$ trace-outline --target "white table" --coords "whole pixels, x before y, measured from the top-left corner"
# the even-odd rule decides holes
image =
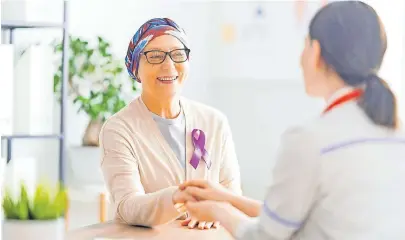
[[[136,227],[115,223],[111,221],[111,222],[93,225],[73,231],[68,232],[66,240],[92,240],[113,239],[118,240],[120,239],[125,240],[129,239],[150,240],[170,239],[177,240],[229,240],[234,239],[224,228],[204,230],[194,229],[189,229],[180,225],[180,221],[175,221],[171,223],[159,226],[155,228],[151,229]]]

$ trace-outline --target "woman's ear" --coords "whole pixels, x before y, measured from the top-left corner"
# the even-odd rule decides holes
[[[136,78],[137,82],[141,83],[141,81],[139,77],[139,73],[138,75],[134,69],[134,72],[133,73]]]

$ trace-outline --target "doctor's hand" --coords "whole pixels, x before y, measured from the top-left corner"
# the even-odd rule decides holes
[[[182,227],[183,226],[186,226],[191,229],[197,227],[197,228],[202,230],[203,229],[217,228],[219,227],[219,222],[210,222],[200,221],[195,218],[189,216],[188,218],[181,222]]]
[[[197,200],[202,200],[225,201],[230,201],[233,195],[234,194],[220,184],[209,183],[208,181],[204,180],[191,180],[184,183],[179,186],[179,189],[191,196]]]

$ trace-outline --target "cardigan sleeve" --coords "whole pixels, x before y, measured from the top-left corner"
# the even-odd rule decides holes
[[[100,145],[102,152],[101,167],[105,182],[113,202],[115,212],[118,216],[118,218],[131,225],[136,225],[153,226],[165,223],[174,220],[183,215],[173,204],[172,195],[177,190],[178,186],[169,187],[156,192],[146,194],[141,182],[139,173],[137,160],[132,151],[129,142],[129,138],[118,122],[107,122],[103,127],[100,133]]]
[[[222,146],[221,162],[220,175],[220,183],[228,189],[238,195],[242,195],[240,173],[240,169],[236,153],[233,139],[230,127],[227,118],[224,117],[223,123],[224,139]]]
[[[267,239],[276,240],[289,239],[303,226],[310,211],[317,199],[319,184],[320,159],[319,154],[319,149],[313,136],[302,128],[294,128],[286,131],[282,136],[281,143],[276,160],[276,164],[273,173],[273,179],[272,183],[268,189],[259,217],[253,219],[249,219],[239,224],[238,230],[235,235],[237,240],[262,240]]]

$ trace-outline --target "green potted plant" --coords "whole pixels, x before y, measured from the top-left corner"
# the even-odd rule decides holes
[[[24,183],[21,183],[19,191],[15,195],[10,189],[6,189],[2,198],[2,207],[4,215],[3,226],[3,239],[24,240],[28,239],[55,240],[64,239],[65,231],[63,218],[67,205],[67,191],[61,186],[56,187],[58,188],[52,190],[51,188],[43,184],[37,185],[33,194],[30,195]]]
[[[103,38],[99,36],[93,45],[90,42],[79,37],[69,36],[69,61],[68,94],[73,103],[77,105],[79,112],[85,112],[89,118],[89,122],[83,136],[82,146],[98,146],[98,138],[101,127],[106,119],[123,108],[131,97],[125,95],[124,89],[130,89],[129,95],[137,91],[136,83],[126,75],[123,75],[123,61],[117,59],[112,53],[110,43]],[[58,64],[57,69],[54,75],[54,89],[55,93],[60,93],[61,82],[62,78],[62,66]],[[62,53],[62,44],[59,42],[54,45],[54,52],[59,55]],[[59,58],[58,63],[62,63]]]

